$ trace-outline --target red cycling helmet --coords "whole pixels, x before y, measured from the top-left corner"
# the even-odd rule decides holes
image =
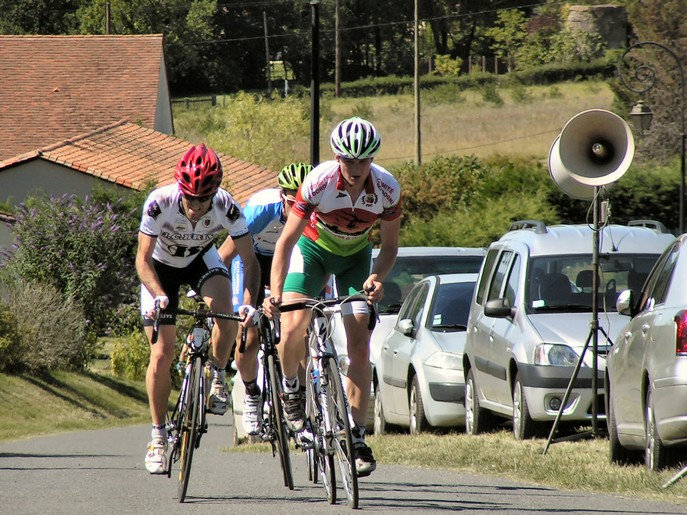
[[[174,176],[179,186],[180,191],[184,195],[195,197],[202,197],[215,194],[220,186],[223,174],[222,166],[218,157],[212,148],[208,148],[203,144],[191,147],[181,158],[177,164]]]

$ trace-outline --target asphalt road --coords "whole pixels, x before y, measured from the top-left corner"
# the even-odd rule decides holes
[[[314,485],[307,480],[304,457],[300,452],[292,454],[295,488],[292,492],[284,487],[278,460],[269,454],[221,452],[231,445],[230,417],[213,417],[210,430],[194,456],[192,474],[186,503],[178,504],[176,497],[176,479],[148,474],[142,463],[149,434],[149,425],[55,435],[0,444],[0,513],[69,513],[209,513],[226,512],[251,513],[342,513],[350,511],[344,500],[335,505],[327,504],[322,484]],[[435,470],[380,464],[371,476],[360,480],[360,509],[383,513],[405,513],[459,511],[470,513],[505,511],[513,513],[686,513],[687,506],[587,493],[564,491],[486,476],[472,475],[446,470]],[[339,497],[346,497],[339,485]]]

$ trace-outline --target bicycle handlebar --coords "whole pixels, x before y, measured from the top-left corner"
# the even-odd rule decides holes
[[[234,313],[230,314],[224,313],[219,313],[203,310],[195,310],[175,309],[173,310],[166,310],[164,313],[174,315],[183,315],[192,316],[199,319],[216,318],[240,321],[244,320],[238,314]],[[155,315],[153,326],[153,331],[151,337],[151,343],[155,344],[158,340],[160,321],[160,310],[159,300],[156,300],[154,305]],[[245,328],[241,339],[245,342]]]

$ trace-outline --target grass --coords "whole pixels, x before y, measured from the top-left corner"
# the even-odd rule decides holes
[[[613,101],[613,95],[607,84],[601,81],[560,83],[546,86],[522,86],[481,91],[477,90],[459,91],[454,88],[442,87],[429,91],[424,91],[421,100],[421,125],[422,157],[425,162],[439,155],[473,155],[484,158],[495,154],[519,156],[541,160],[546,159],[552,142],[568,120],[581,111],[593,108],[610,109]],[[415,159],[414,94],[408,94],[353,98],[326,98],[321,101],[320,154],[321,160],[330,159],[329,134],[334,125],[344,118],[357,114],[370,119],[382,133],[383,146],[375,161],[384,166],[391,166]],[[174,117],[177,136],[192,141],[206,140],[202,127],[207,127],[207,110],[186,111],[183,107],[175,107]],[[272,137],[266,142],[276,155],[288,154],[295,159],[309,159],[310,152],[309,135],[304,133],[295,144],[289,139],[289,148],[279,149],[280,138]],[[271,163],[258,163],[251,155],[235,155],[241,159],[267,166]],[[219,105],[231,106],[231,97],[226,97]],[[254,123],[265,123],[259,119]]]
[[[70,372],[56,372],[46,376],[0,374],[0,441],[10,440],[59,432],[91,429],[147,422],[150,418],[145,388],[142,383],[115,379],[106,373],[96,372],[82,374]]]
[[[660,487],[676,473],[678,469],[671,469],[655,474],[648,473],[642,465],[622,467],[610,464],[608,457],[608,440],[602,439],[555,443],[550,446],[546,455],[541,454],[547,440],[516,441],[508,429],[494,433],[476,436],[455,433],[445,434],[426,434],[415,436],[407,434],[395,434],[367,437],[368,442],[374,451],[378,463],[404,465],[414,467],[437,467],[475,474],[497,475],[518,481],[564,489],[577,490],[651,499],[687,505],[687,478],[665,490]],[[231,452],[271,452],[267,444],[246,444],[227,450]],[[298,450],[292,449],[294,459],[302,459]]]

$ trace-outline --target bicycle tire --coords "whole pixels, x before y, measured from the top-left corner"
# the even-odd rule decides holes
[[[283,416],[283,412],[280,393],[281,393],[281,384],[279,368],[274,355],[268,355],[267,360],[270,390],[270,398],[272,406],[270,413],[272,420],[272,425],[276,433],[276,440],[285,486],[292,490],[294,489],[293,478],[290,456],[289,439],[285,422]]]
[[[359,504],[359,495],[355,457],[350,419],[350,410],[343,386],[341,376],[335,358],[330,356],[325,363],[328,384],[327,393],[328,411],[331,418],[331,427],[338,428],[333,439],[336,458],[341,472],[341,478],[348,501],[349,506],[353,509],[357,509]]]
[[[173,443],[169,453],[167,467],[167,477],[170,478],[173,464],[177,462],[180,451],[180,438],[182,423],[186,408],[188,404],[187,398],[189,379],[186,375],[184,375],[175,406],[169,418],[169,431],[171,432],[172,440]]]
[[[193,454],[196,447],[196,441],[198,433],[198,420],[200,409],[200,387],[201,379],[200,375],[203,371],[202,361],[200,357],[196,357],[192,361],[189,374],[190,378],[189,386],[187,394],[187,402],[180,433],[180,467],[177,492],[178,494],[178,502],[183,503],[186,497],[190,477]]]

